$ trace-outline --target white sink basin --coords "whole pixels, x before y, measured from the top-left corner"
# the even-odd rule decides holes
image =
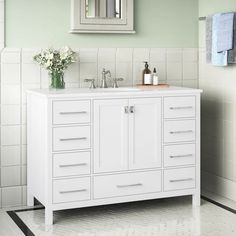
[[[119,88],[97,88],[92,90],[92,91],[97,92],[129,92],[136,91],[140,91],[140,89],[138,88],[126,87],[122,88],[123,87]]]

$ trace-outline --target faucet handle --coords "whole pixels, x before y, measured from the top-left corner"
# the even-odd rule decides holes
[[[119,87],[117,82],[120,81],[124,81],[124,79],[122,78],[114,78],[113,81],[113,88],[118,88]]]
[[[91,82],[90,89],[95,89],[96,87],[95,83],[95,79],[85,79],[84,82]]]

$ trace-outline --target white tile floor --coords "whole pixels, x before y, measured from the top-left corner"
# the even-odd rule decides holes
[[[21,212],[16,214],[20,217],[35,235],[45,235],[43,236],[55,235],[62,236],[66,235],[75,236],[136,236],[150,235],[161,236],[236,236],[236,215],[205,201],[202,201],[202,207],[194,209],[191,205],[191,200],[188,196],[183,198],[178,198],[158,200],[126,204],[71,210],[56,212],[54,216],[55,225],[48,227],[44,227],[44,210]],[[2,210],[0,213],[0,236],[22,235],[18,229],[13,224],[7,215]]]

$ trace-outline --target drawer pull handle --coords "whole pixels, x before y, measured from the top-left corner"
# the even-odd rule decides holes
[[[172,183],[182,182],[193,181],[193,178],[186,178],[184,179],[170,180],[171,184]]]
[[[86,163],[80,163],[76,164],[72,164],[64,165],[60,165],[58,166],[62,168],[69,167],[74,167],[81,166],[85,166],[88,164]]]
[[[81,138],[63,138],[59,140],[63,142],[66,141],[74,141],[85,140],[88,138],[84,137],[79,137]]]
[[[61,115],[72,115],[81,114],[85,114],[88,112],[84,111],[80,111],[76,112],[60,112]]]
[[[188,130],[184,131],[171,131],[170,134],[184,134],[193,133],[193,130]]]
[[[192,157],[194,155],[190,154],[185,154],[187,155],[182,155],[170,156],[170,158],[179,158]]]
[[[136,184],[122,185],[117,185],[117,188],[122,188],[135,187],[141,186],[144,184],[140,183],[138,183]]]
[[[190,106],[185,106],[181,107],[171,107],[168,109],[173,110],[182,110],[191,109],[194,107]]]
[[[64,191],[60,191],[60,194],[67,194],[72,193],[85,192],[88,190],[86,189],[80,189],[76,190],[72,190]]]

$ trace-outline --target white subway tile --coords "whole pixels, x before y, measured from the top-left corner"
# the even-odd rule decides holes
[[[99,48],[98,51],[98,62],[115,62],[116,54],[116,48]]]
[[[51,84],[51,79],[49,77],[48,71],[43,68],[41,68],[41,80],[40,87],[43,88],[49,88]]]
[[[5,10],[4,1],[0,1],[0,22],[4,22],[4,17],[5,19],[4,14],[5,16],[4,12]]]
[[[40,67],[36,64],[22,64],[22,83],[25,84],[35,84],[40,83]]]
[[[132,62],[117,62],[116,65],[116,78],[123,78],[124,80],[125,81],[117,82],[119,86],[132,86],[133,84],[133,77],[132,73],[133,69],[133,65]]]
[[[134,86],[140,84],[142,84],[143,75],[144,65],[142,62],[135,62],[133,65],[133,82]]]
[[[1,62],[5,64],[6,63],[11,63],[9,64],[13,63],[20,64],[21,60],[21,50],[19,49],[4,49],[1,55]]]
[[[183,79],[186,80],[197,80],[198,78],[198,64],[195,62],[184,62],[183,65]]]
[[[2,206],[5,207],[9,207],[18,206],[22,205],[22,187],[18,186],[20,187],[12,187],[2,188]]]
[[[2,167],[1,170],[1,186],[4,187],[17,186],[21,184],[21,170],[20,166],[10,166],[8,167]]]
[[[149,63],[150,59],[150,49],[148,48],[134,48],[133,55],[133,62],[141,62],[148,61]]]
[[[183,83],[183,87],[194,88],[196,88],[197,90],[198,86],[198,80],[184,80]]]
[[[133,49],[131,48],[117,48],[116,55],[116,61],[119,62],[132,62],[133,58]]]
[[[182,80],[174,80],[170,81],[167,81],[169,85],[173,86],[182,87]]]
[[[79,61],[82,63],[97,63],[98,57],[98,48],[81,48],[79,54]]]
[[[150,53],[150,62],[163,62],[163,64],[166,60],[166,49],[164,48],[151,48]]]
[[[168,62],[167,65],[167,81],[174,80],[182,80],[182,63],[174,62]]]
[[[21,137],[20,126],[18,125],[14,126],[2,126],[1,131],[1,145],[5,146],[12,145],[19,145],[20,143]]]
[[[79,64],[77,63],[73,63],[73,64],[69,66],[69,67],[65,72],[64,79],[66,84],[69,83],[79,83]]]
[[[21,110],[21,124],[26,124],[27,122],[27,111],[26,104],[24,105],[22,105]]]
[[[23,197],[22,201],[22,205],[25,206],[27,205],[27,186],[22,186],[22,199]]]
[[[182,58],[183,54],[182,53],[182,49],[167,49],[167,61],[170,62],[180,62],[178,63],[182,62]]]
[[[24,145],[28,144],[27,143],[27,125],[22,125],[21,128],[21,143]]]
[[[0,49],[3,49],[5,45],[5,26],[4,22],[0,22]]]
[[[97,80],[98,75],[97,72],[98,68],[97,63],[80,63],[80,86],[83,87],[89,87],[90,85],[91,84],[83,81],[86,79],[93,79]]]
[[[22,50],[22,63],[25,64],[35,64],[36,66],[36,62],[33,59],[33,57],[37,54],[41,52],[41,49],[37,48],[39,49],[31,48],[25,48],[23,49]],[[38,63],[37,65],[39,66]]]
[[[27,166],[22,166],[21,169],[21,185],[27,185]]]
[[[183,51],[183,62],[198,62],[198,49],[196,48],[184,48]]]
[[[21,163],[21,151],[20,146],[2,146],[1,149],[1,166],[7,166],[20,165]]]
[[[20,105],[2,105],[1,108],[1,124],[4,125],[19,125],[21,122],[21,117]]]
[[[22,145],[21,148],[21,161],[22,165],[27,165],[27,145]]]
[[[11,105],[12,104],[20,104],[20,98],[21,90],[20,85],[3,85],[1,88],[1,104]]]
[[[1,69],[1,80],[2,84],[20,84],[21,80],[21,71],[20,64],[2,64]]]

